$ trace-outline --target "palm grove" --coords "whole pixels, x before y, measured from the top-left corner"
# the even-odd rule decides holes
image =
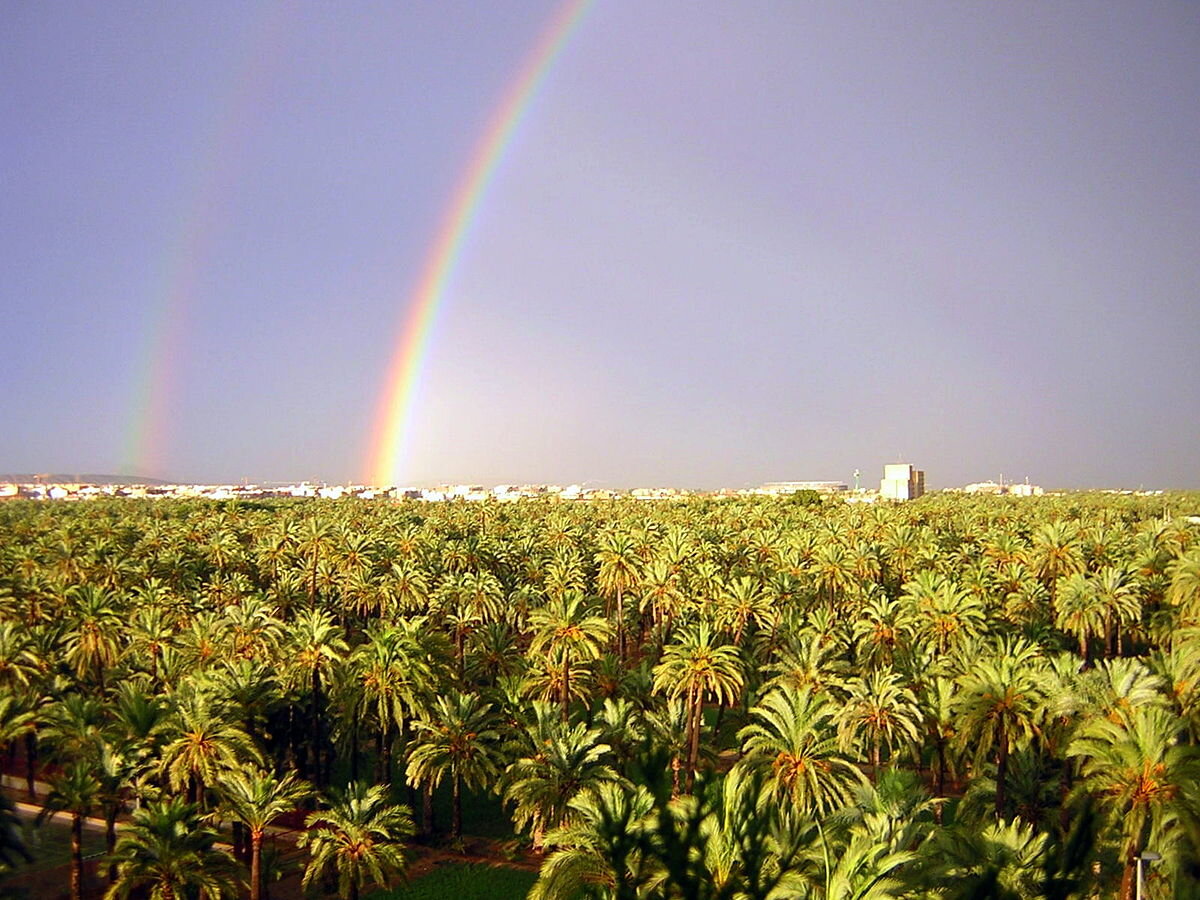
[[[1029,500],[935,496],[907,505],[863,507],[802,496],[648,503],[388,504],[353,501],[231,505],[195,502],[8,503],[0,508],[0,744],[30,783],[46,780],[45,811],[72,823],[71,891],[82,892],[81,821],[91,815],[108,823],[102,872],[112,897],[264,896],[264,834],[282,813],[307,810],[305,884],[347,898],[403,874],[407,841],[460,838],[464,803],[489,792],[500,797],[526,847],[543,859],[534,897],[673,898],[1132,897],[1141,867],[1146,897],[1194,896],[1200,877],[1200,538],[1193,496],[1128,497],[1082,494]],[[435,821],[435,799],[449,796],[449,821]]]

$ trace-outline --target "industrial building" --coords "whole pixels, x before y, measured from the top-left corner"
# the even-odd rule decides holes
[[[912,500],[921,497],[925,492],[925,472],[908,463],[885,464],[884,474],[880,484],[880,497],[884,499],[903,500]]]

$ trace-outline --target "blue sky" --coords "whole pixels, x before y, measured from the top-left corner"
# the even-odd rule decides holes
[[[1200,7],[1190,3],[640,3],[597,0],[530,108],[489,189],[451,281],[424,371],[406,480],[739,486],[767,480],[869,477],[900,455],[925,467],[934,486],[1005,476],[1056,486],[1200,487],[1200,172]],[[553,3],[264,4],[7,4],[0,40],[0,305],[8,338],[0,363],[0,471],[116,471],[123,467],[152,339],[172,288],[187,286],[156,474],[200,480],[360,477],[397,329],[454,187],[502,94],[557,6]]]

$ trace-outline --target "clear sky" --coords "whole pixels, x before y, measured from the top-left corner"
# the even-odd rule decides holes
[[[879,478],[882,463],[902,458],[923,466],[933,487],[1003,476],[1053,486],[1200,487],[1200,4],[1189,2],[848,3],[596,0],[530,105],[480,205],[435,323],[413,417],[412,451],[400,480],[741,486],[771,480]],[[26,3],[4,2],[0,53],[0,472],[128,471],[194,480],[361,478],[400,326],[444,214],[493,112],[559,4],[546,0],[325,3]]]

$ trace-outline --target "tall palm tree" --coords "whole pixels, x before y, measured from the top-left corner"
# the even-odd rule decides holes
[[[70,617],[71,627],[67,637],[67,660],[81,680],[95,678],[102,691],[105,685],[107,670],[116,664],[121,650],[120,636],[123,626],[114,598],[108,590],[91,585],[78,585],[68,591],[71,607]]]
[[[539,703],[535,708],[535,720],[517,742],[521,756],[505,770],[501,788],[506,803],[514,804],[514,825],[520,829],[531,825],[534,849],[541,850],[546,829],[562,827],[568,814],[570,801],[581,792],[594,791],[601,783],[618,779],[617,773],[611,765],[611,747],[603,741],[601,728],[590,729],[582,723],[571,726],[554,718],[549,707]]]
[[[646,849],[655,824],[654,798],[644,786],[629,788],[617,782],[606,782],[594,792],[581,793],[572,800],[568,824],[547,834],[546,843],[551,849],[529,894],[530,900],[555,900],[566,897],[590,897],[626,900],[648,895],[662,883],[665,874],[661,866]]]
[[[895,672],[885,669],[877,669],[863,676],[853,678],[846,684],[848,695],[837,720],[844,749],[858,748],[867,750],[873,773],[878,776],[884,750],[891,760],[898,748],[915,745],[919,742],[921,715],[914,695]]]
[[[687,789],[691,791],[698,762],[703,706],[706,697],[732,706],[744,685],[744,676],[737,647],[719,644],[709,624],[703,620],[697,627],[686,630],[665,649],[662,661],[654,669],[654,691],[672,698],[682,698],[689,713],[687,731],[689,748],[687,762]]]
[[[206,789],[226,773],[250,762],[262,762],[259,750],[241,728],[231,722],[212,697],[202,691],[191,691],[178,698],[174,717],[173,738],[163,748],[159,765],[172,790],[187,795],[199,808],[204,809]]]
[[[802,812],[820,816],[847,804],[855,787],[867,783],[862,771],[839,748],[836,726],[837,705],[828,695],[785,685],[772,689],[750,710],[751,722],[739,732],[744,755],[741,765],[767,772],[772,790],[778,799],[792,804]]]
[[[69,812],[71,817],[71,870],[70,887],[72,900],[80,900],[82,895],[83,859],[82,845],[83,825],[84,818],[100,804],[101,785],[92,773],[90,765],[84,761],[78,760],[69,764],[61,771],[51,777],[49,792],[45,799],[39,822],[52,817],[56,812]]]
[[[1003,818],[1007,811],[1006,781],[1010,752],[1031,739],[1037,731],[1045,709],[1046,698],[1037,660],[1021,648],[1000,649],[994,656],[980,659],[973,669],[960,678],[958,705],[960,743],[966,749],[974,748],[977,761],[991,757],[997,766],[995,808],[997,818]]]
[[[1068,749],[1068,755],[1081,760],[1079,791],[1095,798],[1109,815],[1109,828],[1118,836],[1123,874],[1121,892],[1123,900],[1131,899],[1137,857],[1149,847],[1173,862],[1183,836],[1182,820],[1200,821],[1200,800],[1194,788],[1200,781],[1200,754],[1195,746],[1178,741],[1185,724],[1167,709],[1135,707],[1127,721],[1115,722],[1107,718],[1093,718],[1086,723]]]
[[[1139,623],[1142,613],[1142,604],[1130,580],[1128,569],[1124,566],[1108,565],[1101,567],[1094,577],[1094,587],[1098,601],[1103,611],[1105,634],[1105,655],[1110,658],[1123,652],[1123,636],[1128,627]]]
[[[201,823],[195,806],[176,797],[165,801],[154,801],[134,811],[131,823],[122,829],[113,857],[117,864],[117,878],[106,894],[106,900],[123,900],[132,896],[147,896],[153,900],[182,900],[189,897],[223,898],[236,896],[236,880],[240,867],[228,853],[216,846],[218,834]]]
[[[1079,646],[1079,654],[1084,660],[1088,660],[1088,639],[1105,634],[1105,609],[1091,580],[1080,571],[1059,579],[1056,585],[1055,625],[1061,630],[1069,633],[1077,639]]]
[[[529,628],[533,633],[529,649],[530,654],[543,654],[551,665],[556,665],[561,668],[560,697],[561,714],[564,721],[568,720],[571,695],[571,682],[573,666],[600,658],[611,630],[606,619],[591,613],[581,593],[572,591],[550,600],[544,606],[532,611],[529,618]]]
[[[1079,540],[1078,529],[1070,522],[1059,520],[1042,525],[1032,535],[1029,556],[1030,566],[1051,592],[1051,613],[1053,618],[1056,597],[1054,588],[1059,579],[1064,576],[1084,571],[1085,561]]]
[[[733,579],[725,585],[725,590],[716,598],[719,623],[730,636],[734,645],[741,646],[748,627],[759,627],[771,617],[773,611],[769,596],[763,589],[757,578],[742,576]]]
[[[427,717],[414,722],[417,734],[410,750],[406,773],[410,785],[435,788],[449,775],[452,787],[452,836],[456,838],[462,834],[462,804],[461,795],[463,787],[481,789],[495,783],[501,772],[498,723],[489,705],[473,694],[456,693],[448,697],[442,695],[427,711]]]
[[[597,585],[601,594],[609,601],[608,614],[616,616],[617,650],[618,655],[624,657],[624,595],[636,588],[641,578],[642,562],[636,543],[631,535],[621,530],[603,532],[600,538],[599,547],[595,557],[598,564]]]
[[[329,808],[309,815],[306,820],[307,831],[300,835],[297,845],[310,851],[310,859],[302,882],[305,888],[321,877],[330,864],[337,870],[339,896],[346,900],[358,900],[361,888],[370,880],[380,887],[385,887],[390,878],[403,873],[407,865],[402,843],[413,834],[413,823],[407,807],[389,803],[383,786],[368,786],[361,782],[352,782],[344,792],[332,790]]]
[[[11,691],[26,687],[37,677],[38,671],[36,660],[31,652],[30,643],[27,629],[17,622],[0,620],[0,689]]]
[[[362,720],[373,721],[377,731],[379,778],[391,781],[391,755],[396,735],[404,730],[406,723],[424,708],[424,698],[433,695],[444,679],[447,651],[446,643],[441,634],[430,628],[427,617],[420,616],[407,620],[402,620],[393,626],[369,630],[364,641],[351,653],[347,680],[354,685],[350,709],[351,766],[357,766],[357,736]]]
[[[263,881],[261,864],[263,836],[268,825],[278,817],[293,810],[311,794],[311,788],[289,771],[282,779],[268,770],[255,767],[232,771],[221,780],[218,790],[222,810],[248,829],[250,840],[250,864],[249,883],[251,900],[261,900]]]
[[[957,733],[957,684],[952,678],[936,677],[928,682],[918,696],[926,737],[926,745],[932,743],[934,749],[933,762],[933,786],[935,798],[946,798],[946,776],[951,770],[950,752]],[[942,816],[942,803],[933,808],[935,817],[940,824]]]
[[[333,669],[343,660],[348,648],[341,629],[326,611],[311,608],[298,614],[291,624],[287,642],[292,654],[292,666],[295,672],[307,685],[311,691],[310,721],[312,733],[312,750],[315,781],[319,787],[323,782],[322,758],[324,753],[324,710],[323,678],[328,680]]]

